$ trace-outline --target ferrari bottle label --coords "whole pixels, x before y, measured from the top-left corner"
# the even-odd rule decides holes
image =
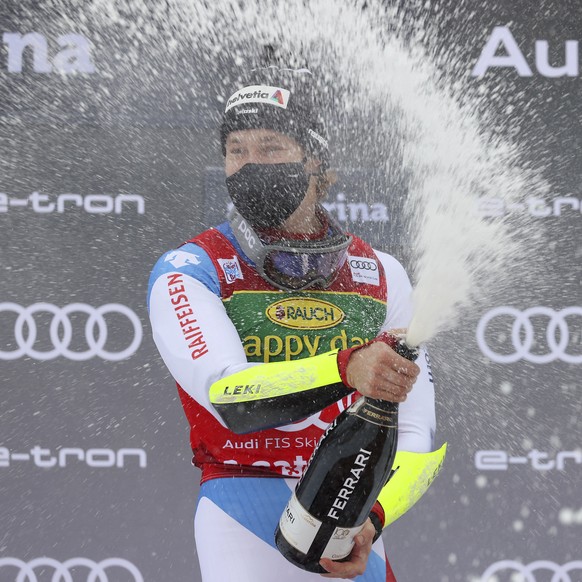
[[[313,517],[310,513],[305,510],[296,497],[295,493],[293,493],[280,519],[279,526],[282,533],[288,542],[302,553],[307,554],[322,524],[322,522]]]
[[[337,527],[334,531],[321,556],[327,558],[334,560],[342,559],[349,555],[354,545],[354,537],[363,529],[364,524],[353,528],[343,527]]]

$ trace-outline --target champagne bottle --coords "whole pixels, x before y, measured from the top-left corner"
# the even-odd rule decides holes
[[[337,417],[328,428],[319,442],[304,472],[281,517],[275,532],[275,539],[278,549],[290,562],[303,569],[318,573],[326,573],[319,563],[321,556],[338,561],[348,557],[354,545],[353,539],[361,530],[381,490],[390,477],[397,445],[398,421],[398,404],[366,397],[361,397]],[[416,358],[418,351],[407,346],[403,340],[395,338],[394,350],[411,360]]]

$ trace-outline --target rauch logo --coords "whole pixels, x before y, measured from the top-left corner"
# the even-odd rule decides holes
[[[270,305],[265,312],[270,321],[281,326],[293,329],[324,329],[332,327],[338,324],[344,319],[345,315],[343,311],[337,306],[325,301],[313,298],[287,298],[279,301]]]

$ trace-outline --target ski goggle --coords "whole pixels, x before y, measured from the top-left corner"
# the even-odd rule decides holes
[[[245,254],[254,262],[257,270],[262,277],[274,286],[287,291],[298,291],[312,287],[327,288],[333,281],[346,260],[352,237],[343,233],[338,223],[329,215],[329,234],[324,240],[279,240],[273,243],[266,243],[242,216],[233,208],[228,216],[233,232]]]

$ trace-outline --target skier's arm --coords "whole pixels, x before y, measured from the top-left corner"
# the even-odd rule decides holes
[[[290,423],[310,415],[337,401],[353,391],[342,384],[337,362],[337,350],[313,357],[293,361],[256,364],[248,362],[239,336],[220,299],[218,283],[213,277],[214,268],[204,251],[194,245],[189,245],[196,262],[172,269],[170,252],[159,260],[152,277],[149,299],[149,310],[154,340],[166,365],[180,386],[224,425],[236,432],[247,432]],[[309,397],[305,397],[306,391],[310,391]]]

